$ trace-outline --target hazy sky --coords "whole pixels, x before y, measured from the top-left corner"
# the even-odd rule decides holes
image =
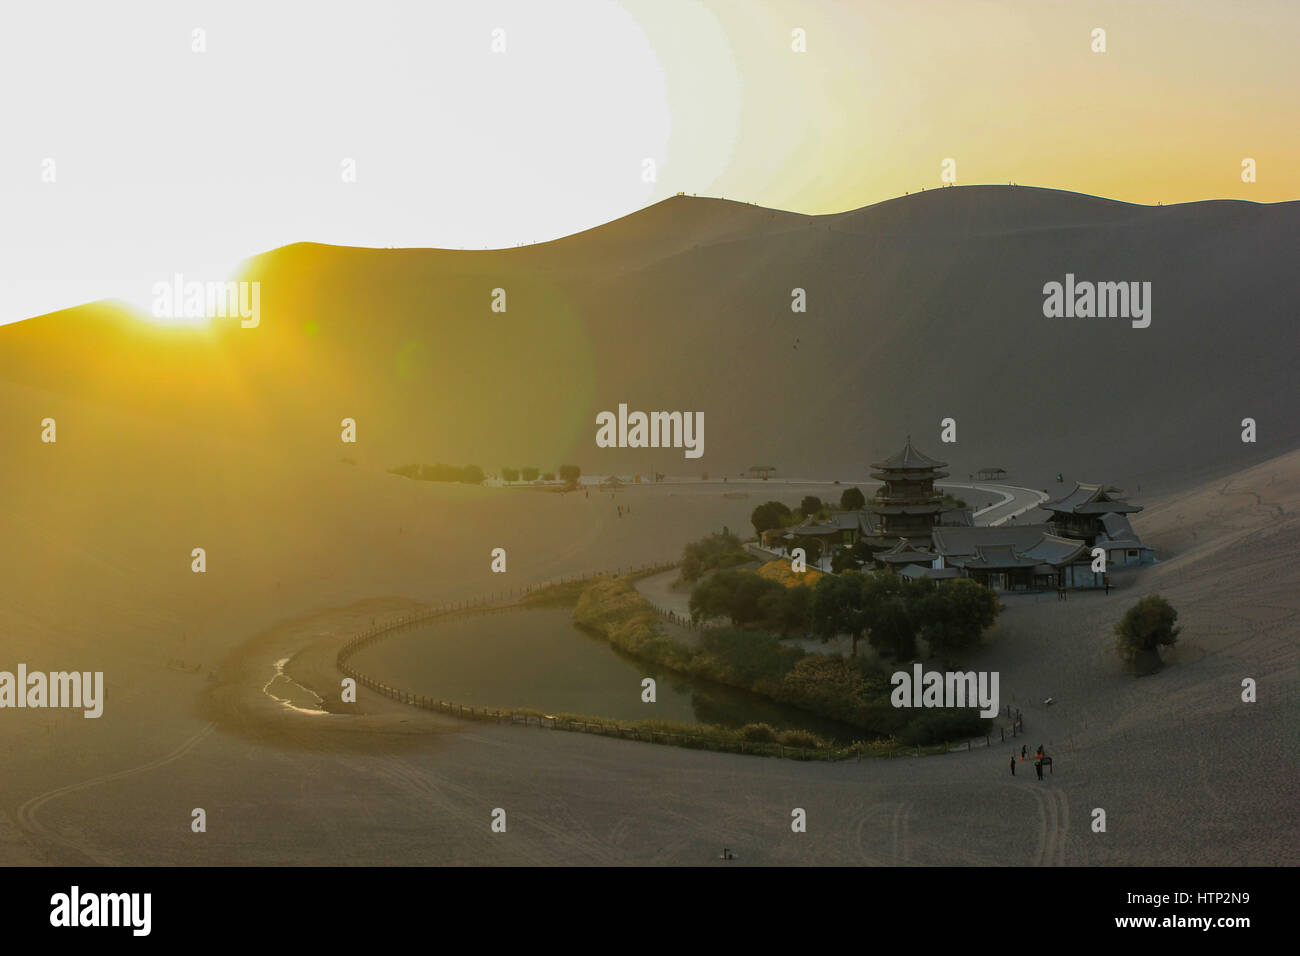
[[[136,1],[9,5],[0,17],[0,323],[108,296],[148,305],[151,283],[178,270],[190,278],[222,278],[244,257],[300,239],[354,245],[483,248],[551,239],[608,221],[682,190],[813,213],[842,211],[940,183],[943,159],[954,159],[958,184],[1019,182],[1149,203],[1224,198],[1276,201],[1296,198],[1300,151],[1300,2],[1212,0],[926,0],[787,2],[776,0],[573,0],[506,2]],[[1257,183],[1241,181],[1246,156],[1257,161]],[[1094,27],[1105,29],[1106,53],[1092,52]],[[806,31],[806,53],[791,49],[795,29]],[[355,160],[355,182],[344,182],[344,160]],[[194,52],[196,28],[204,31],[205,52]]]

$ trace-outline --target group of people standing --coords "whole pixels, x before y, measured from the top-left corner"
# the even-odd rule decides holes
[[[1051,759],[1045,757],[1042,745],[1038,746],[1034,766],[1038,780],[1043,780],[1043,767],[1045,759]],[[1012,777],[1016,775],[1016,766],[1017,758],[1013,751],[1010,761],[1010,768]],[[1021,761],[1027,759],[1027,746],[1023,744],[1020,757]]]

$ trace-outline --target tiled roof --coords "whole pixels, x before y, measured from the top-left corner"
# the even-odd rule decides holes
[[[940,468],[945,467],[947,463],[930,457],[920,452],[913,447],[909,435],[902,450],[882,461],[872,463],[873,468],[892,470],[916,470]]]

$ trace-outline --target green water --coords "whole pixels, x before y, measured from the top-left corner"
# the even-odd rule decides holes
[[[640,662],[612,648],[607,642],[573,625],[570,609],[543,608],[445,619],[386,639],[358,653],[352,662],[362,673],[417,694],[470,706],[504,710],[526,708],[551,713],[574,713],[623,720],[667,720],[737,727],[762,721],[780,729],[806,729],[825,739],[846,742],[866,736],[862,731],[741,690],[687,677]],[[642,680],[648,676],[656,681],[656,702],[642,702]]]

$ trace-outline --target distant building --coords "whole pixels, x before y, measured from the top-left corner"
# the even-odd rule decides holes
[[[866,510],[878,519],[874,537],[881,539],[907,538],[912,537],[927,538],[934,527],[940,523],[940,516],[943,511],[943,495],[935,490],[934,481],[949,475],[943,469],[947,463],[932,458],[914,449],[908,436],[904,448],[894,455],[872,464],[871,476],[885,483],[883,493],[867,504]]]
[[[975,526],[971,510],[946,508],[934,482],[948,476],[945,463],[914,449],[909,436],[900,452],[872,465],[871,475],[884,483],[880,493],[862,511],[833,513],[828,520],[807,519],[797,526],[767,530],[760,537],[764,546],[786,553],[812,539],[818,540],[825,566],[834,552],[864,542],[871,547],[874,563],[909,578],[951,579],[965,576],[999,592],[1056,588],[1100,588],[1106,584],[1106,572],[1092,571],[1095,547],[1104,549],[1107,569],[1154,562],[1153,551],[1139,540],[1126,517],[1143,509],[1121,499],[1117,489],[1079,483],[1068,495],[1042,505],[1050,516],[1047,524]],[[1004,469],[982,469],[981,477],[995,473],[1006,475]]]
[[[1141,506],[1134,505],[1111,496],[1118,490],[1107,489],[1100,485],[1075,484],[1075,488],[1064,497],[1042,504],[1043,508],[1051,513],[1049,520],[1055,533],[1062,536],[1081,540],[1092,546],[1098,537],[1107,534],[1102,519],[1107,515],[1125,516],[1142,510]],[[1128,527],[1128,534],[1133,537],[1132,530]]]
[[[1092,556],[1087,546],[1081,541],[1059,537],[1046,525],[1004,525],[963,528],[938,528],[933,534],[933,549],[936,555],[935,568],[958,569],[962,576],[969,577],[995,590],[1015,591],[1062,587],[1094,587],[1103,585],[1102,575],[1091,572]]]

